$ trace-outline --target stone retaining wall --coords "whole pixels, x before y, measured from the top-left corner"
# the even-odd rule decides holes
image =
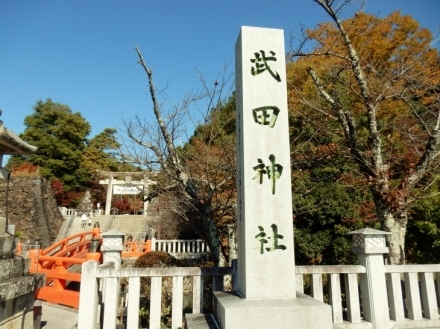
[[[64,219],[61,214],[58,207],[49,181],[38,176],[32,177],[12,177],[9,183],[8,207],[8,213],[9,223],[16,225],[16,230],[22,231],[25,241],[28,240],[34,241],[39,236],[43,248],[50,246],[56,239],[59,230]],[[6,212],[6,182],[0,185],[0,212],[1,216],[5,216]]]

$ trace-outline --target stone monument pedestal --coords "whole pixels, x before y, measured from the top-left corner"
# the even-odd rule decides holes
[[[237,329],[258,329],[275,328],[279,329],[296,328],[305,328],[328,329],[332,329],[332,319],[331,306],[306,295],[297,292],[297,299],[281,299],[253,300],[245,299],[235,293],[227,292],[214,292],[214,310],[217,321],[221,329],[226,329],[230,328]]]
[[[275,328],[280,329],[288,329],[292,328],[303,329],[333,329],[333,324],[332,319],[331,306],[301,293],[297,292],[297,299],[283,299],[253,300],[245,299],[233,292],[214,292],[214,298],[213,307],[214,315],[200,314],[186,314],[186,327],[189,329],[259,329]]]

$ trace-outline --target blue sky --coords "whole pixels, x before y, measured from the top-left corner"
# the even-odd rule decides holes
[[[187,93],[201,88],[196,70],[201,72],[208,82],[214,82],[226,63],[233,70],[235,41],[242,25],[285,29],[287,47],[290,32],[301,23],[310,28],[328,19],[322,9],[307,0],[242,1],[162,0],[158,1],[142,0],[119,1],[111,0],[56,0],[14,1],[0,0],[0,107],[3,111],[2,119],[6,127],[18,134],[24,131],[23,119],[31,113],[36,101],[49,99],[67,105],[75,112],[80,112],[92,126],[91,138],[107,127],[121,128],[121,115],[132,117],[137,114],[148,119],[152,117],[145,73],[137,63],[137,55],[133,46],[138,46],[149,66],[153,68],[157,88],[165,88],[166,104],[177,102]],[[384,16],[399,9],[405,14],[411,14],[425,27],[436,33],[440,25],[440,0],[368,0],[365,12]]]

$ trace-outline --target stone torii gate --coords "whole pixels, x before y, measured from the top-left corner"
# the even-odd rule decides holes
[[[111,207],[111,201],[112,199],[114,186],[126,185],[137,186],[142,186],[143,188],[144,194],[148,194],[149,186],[157,184],[157,182],[149,179],[150,177],[158,174],[155,172],[148,172],[150,173],[142,172],[116,172],[102,171],[98,171],[99,174],[105,177],[109,177],[104,180],[100,180],[100,185],[108,185],[107,190],[105,211],[104,215],[110,215]],[[143,176],[143,180],[134,181],[131,179],[135,176]],[[117,180],[113,178],[116,176],[125,176],[125,180]],[[144,202],[144,215],[146,215],[146,211],[148,206],[148,202]],[[136,192],[131,194],[137,194]]]

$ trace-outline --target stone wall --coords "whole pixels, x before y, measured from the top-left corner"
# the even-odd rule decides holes
[[[59,230],[64,219],[61,214],[58,207],[49,181],[38,176],[32,177],[12,177],[9,183],[8,207],[8,213],[9,223],[16,225],[16,230],[22,231],[25,240],[29,240],[34,241],[37,237],[41,239],[41,244],[43,248],[47,247],[55,241]],[[6,213],[6,188],[7,184],[0,184],[0,212],[3,217]]]

